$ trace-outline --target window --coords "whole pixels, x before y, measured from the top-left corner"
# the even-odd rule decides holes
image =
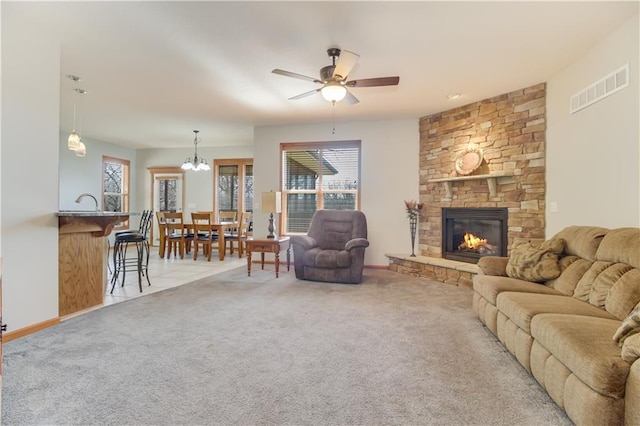
[[[178,211],[178,178],[163,177],[158,179],[158,211],[168,212],[174,212]]]
[[[130,161],[111,157],[103,156],[103,210],[114,212],[125,212],[129,211],[129,177]],[[127,227],[128,221],[116,226],[119,227]]]
[[[297,233],[305,233],[308,229],[312,217],[316,210],[325,209],[348,210],[358,210],[360,205],[359,199],[360,181],[360,141],[346,141],[342,142],[296,143],[281,143],[281,158],[283,205],[283,223],[281,228],[286,234]]]
[[[241,212],[253,212],[253,159],[224,159],[224,160],[214,160],[214,179],[216,190],[214,194],[214,203],[216,211],[235,211],[239,219]]]

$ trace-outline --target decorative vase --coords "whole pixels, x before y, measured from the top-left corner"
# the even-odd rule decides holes
[[[414,250],[415,250],[415,241],[417,226],[417,215],[413,215],[411,216],[410,217],[410,225],[411,243],[412,251],[410,256],[412,257],[416,257]]]

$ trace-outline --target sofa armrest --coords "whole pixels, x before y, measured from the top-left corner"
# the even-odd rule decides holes
[[[506,269],[509,258],[508,257],[490,256],[486,256],[479,259],[477,265],[479,269],[479,273],[484,275],[499,276],[507,276]]]
[[[345,250],[348,251],[352,250],[352,249],[360,247],[365,248],[369,246],[369,241],[364,238],[356,238],[347,242],[345,246]]]
[[[300,245],[304,250],[309,250],[313,248],[318,246],[318,245],[317,241],[313,238],[307,235],[293,235],[295,236],[291,236],[291,243]]]

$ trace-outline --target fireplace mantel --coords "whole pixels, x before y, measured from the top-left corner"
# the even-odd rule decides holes
[[[497,178],[504,177],[510,177],[514,174],[504,173],[493,173],[489,174],[466,176],[451,177],[443,178],[430,179],[426,182],[435,183],[439,182],[443,183],[447,198],[452,198],[452,183],[455,182],[460,181],[477,180],[486,179],[489,189],[490,197],[495,197],[497,192]]]

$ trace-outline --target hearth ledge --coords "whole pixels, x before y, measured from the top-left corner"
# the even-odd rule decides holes
[[[385,257],[399,259],[422,264],[431,265],[473,274],[477,274],[479,270],[478,266],[474,264],[464,262],[448,260],[448,259],[419,256],[412,257],[408,254],[385,254]]]

